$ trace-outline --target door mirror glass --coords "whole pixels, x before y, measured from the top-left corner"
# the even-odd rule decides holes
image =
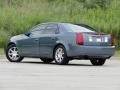
[[[31,34],[31,32],[26,32],[25,35],[29,37]]]

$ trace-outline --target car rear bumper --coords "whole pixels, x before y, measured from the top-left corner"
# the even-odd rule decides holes
[[[68,54],[69,57],[80,56],[85,56],[85,55],[89,57],[93,57],[91,56],[96,57],[104,57],[108,58],[114,55],[115,51],[115,46],[81,46],[75,45],[77,46],[70,46],[70,48]]]

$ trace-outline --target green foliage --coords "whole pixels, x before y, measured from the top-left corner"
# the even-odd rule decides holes
[[[84,7],[89,8],[96,8],[100,7],[100,8],[104,9],[108,8],[111,2],[111,0],[84,0]]]
[[[72,22],[83,23],[91,26],[100,32],[111,33],[115,35],[117,39],[119,39],[120,37],[120,11],[120,1],[118,0],[113,0],[107,9],[101,9],[102,6],[99,6],[97,5],[98,8],[90,8],[88,9],[87,7],[83,8],[84,2],[85,4],[87,0],[11,0],[12,2],[12,4],[8,3],[9,0],[0,0],[0,47],[3,47],[3,43],[4,44],[7,37],[15,35],[26,32],[30,28],[35,25],[42,22]],[[118,40],[117,41],[117,47],[119,47],[120,45],[120,41]],[[101,1],[99,0],[94,0],[97,1]],[[98,3],[103,3],[104,2],[100,2]],[[94,2],[97,3],[99,2]],[[99,4],[101,5],[103,4]]]

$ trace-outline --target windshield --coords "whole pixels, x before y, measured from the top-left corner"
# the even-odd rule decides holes
[[[78,24],[71,24],[67,23],[66,25],[65,23],[65,27],[69,30],[67,31],[80,32],[95,32],[94,29],[86,25]]]

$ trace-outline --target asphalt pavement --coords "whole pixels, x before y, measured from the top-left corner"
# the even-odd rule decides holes
[[[103,66],[92,66],[90,62],[88,61],[81,61],[75,60],[70,62],[69,65],[58,65],[54,64],[54,62],[51,64],[46,64],[42,63],[40,59],[32,59],[28,58],[24,59],[21,63],[14,63],[8,62],[6,58],[4,58],[4,57],[0,59],[0,90],[120,90],[120,60],[113,58],[107,61],[105,65]]]

